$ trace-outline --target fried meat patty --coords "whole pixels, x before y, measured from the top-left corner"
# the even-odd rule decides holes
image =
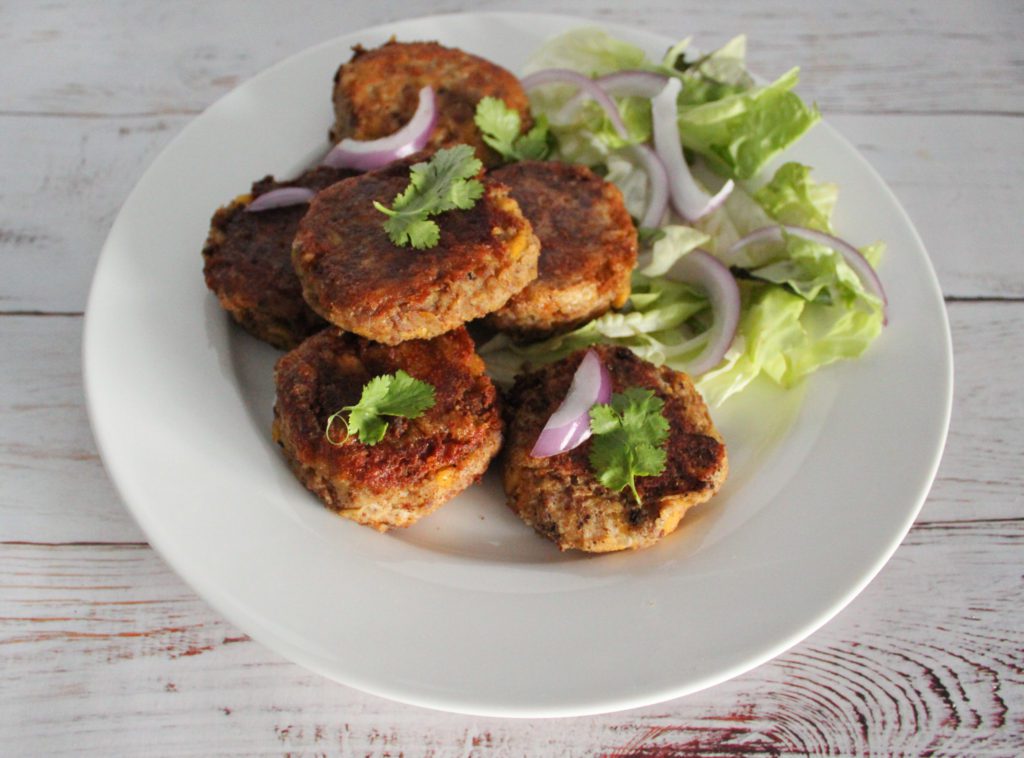
[[[242,327],[255,336],[280,349],[292,349],[308,336],[325,327],[327,323],[306,304],[291,259],[292,242],[299,223],[308,206],[303,204],[249,213],[244,209],[253,199],[274,189],[296,186],[319,190],[354,173],[347,170],[317,167],[290,181],[278,181],[268,176],[254,183],[249,194],[242,195],[215,212],[203,251],[205,281],[220,303]]]
[[[538,532],[556,543],[561,550],[574,549],[591,552],[604,552],[649,546],[674,530],[688,509],[709,499],[725,481],[728,465],[725,445],[711,420],[706,405],[687,375],[643,361],[626,348],[596,345],[595,349],[612,377],[614,393],[634,386],[652,390],[665,402],[663,413],[670,426],[665,472],[657,476],[638,477],[636,483],[643,505],[638,504],[628,488],[616,493],[602,485],[594,475],[589,462],[592,438],[570,451],[547,458],[534,458],[529,454],[541,430],[564,397],[585,351],[579,351],[564,359],[517,378],[507,401],[507,442],[504,455],[504,485],[510,508]]]
[[[377,139],[394,133],[410,120],[417,107],[419,89],[429,85],[435,90],[438,103],[438,119],[428,147],[436,148],[462,142],[473,146],[479,158],[489,165],[496,165],[498,157],[483,141],[474,121],[476,104],[486,96],[499,98],[520,114],[523,132],[532,126],[528,99],[517,77],[498,65],[458,49],[448,48],[434,42],[415,42],[401,43],[393,40],[379,47],[368,50],[356,45],[352,60],[340,66],[335,75],[333,97],[336,120],[331,132],[333,142],[348,136],[360,140]]]
[[[485,192],[472,209],[450,211],[435,217],[441,232],[437,246],[423,250],[393,245],[384,229],[385,216],[372,205],[377,200],[388,206],[409,183],[409,170],[415,156],[379,170],[345,180],[317,194],[301,222],[293,245],[293,264],[301,282],[305,299],[324,319],[346,330],[389,345],[412,339],[429,339],[497,309],[536,277],[539,243],[504,184],[484,178]]]
[[[497,394],[465,329],[458,329],[428,341],[415,339],[390,348],[329,327],[280,358],[275,367],[277,394],[274,409],[273,435],[300,481],[330,508],[343,516],[381,531],[408,526],[442,505],[481,477],[501,445],[502,429]],[[324,436],[330,414],[358,402],[364,385],[375,376],[394,373],[400,369],[435,386],[435,405],[415,420],[387,416],[388,428],[381,442],[371,446],[345,435],[343,423],[331,434],[345,440],[339,445],[330,444]]]
[[[488,325],[521,339],[536,339],[571,330],[613,308],[622,307],[630,293],[630,277],[637,260],[637,233],[617,187],[599,177],[586,167],[556,162],[521,161],[495,170],[489,175],[508,186],[541,243],[537,279],[488,317]]]

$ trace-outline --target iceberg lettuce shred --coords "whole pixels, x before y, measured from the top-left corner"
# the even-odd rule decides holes
[[[704,345],[710,330],[713,309],[703,291],[669,277],[673,264],[694,249],[705,249],[731,268],[741,288],[741,317],[735,340],[718,366],[694,379],[709,403],[719,405],[763,374],[786,388],[833,361],[860,356],[883,327],[883,307],[839,254],[827,246],[783,232],[781,239],[733,248],[734,243],[755,230],[772,224],[800,226],[834,235],[831,218],[838,199],[837,185],[812,180],[810,167],[794,162],[783,163],[756,191],[745,181],[757,176],[768,161],[804,134],[820,118],[816,108],[805,105],[793,91],[799,73],[794,68],[772,83],[760,86],[745,69],[746,39],[740,35],[709,55],[693,56],[687,39],[670,48],[660,63],[651,62],[640,48],[595,29],[579,29],[549,41],[531,58],[527,72],[548,68],[569,68],[594,77],[622,70],[647,70],[682,79],[677,118],[682,144],[700,158],[692,168],[699,180],[712,181],[712,173],[726,174],[738,182],[725,204],[693,225],[671,223],[652,235],[633,275],[631,296],[622,311],[608,313],[568,333],[528,345],[518,345],[500,335],[480,348],[493,377],[507,384],[525,363],[541,365],[598,342],[626,346],[643,358],[683,371]],[[596,103],[569,101],[575,93],[572,86],[548,86],[530,93],[535,114],[546,117],[557,142],[557,159],[590,165],[621,188],[629,213],[640,218],[646,201],[646,177],[623,147],[651,139],[650,99],[635,97],[615,98],[629,131],[629,140],[619,136]],[[878,242],[860,250],[876,268],[885,246]]]

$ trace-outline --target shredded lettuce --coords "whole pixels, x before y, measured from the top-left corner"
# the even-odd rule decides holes
[[[538,48],[530,57],[523,69],[524,75],[540,70],[552,68],[567,68],[594,77],[600,76],[620,70],[650,68],[651,65],[642,49],[629,43],[615,38],[599,27],[585,27],[572,30],[549,40]]]
[[[833,232],[830,219],[838,197],[838,186],[831,183],[817,183],[810,178],[811,168],[796,162],[788,162],[779,167],[770,181],[754,193],[754,198],[768,214],[781,223],[806,227],[829,233]]]
[[[665,64],[672,69],[683,72],[685,84],[680,97],[680,105],[694,105],[720,99],[752,88],[755,82],[746,69],[746,35],[739,35],[708,55],[689,62],[685,57],[688,39],[671,49],[666,56]]]
[[[610,312],[566,334],[531,344],[516,344],[501,334],[480,348],[494,379],[508,384],[525,364],[541,365],[598,342],[627,346],[642,358],[683,371],[705,346],[715,315],[704,292],[673,277],[673,264],[697,247],[709,251],[733,270],[741,291],[741,315],[736,338],[719,365],[694,380],[710,404],[718,406],[762,375],[787,388],[834,361],[860,355],[882,330],[883,307],[839,254],[825,245],[783,232],[782,238],[731,250],[733,243],[757,229],[776,224],[801,226],[833,234],[832,215],[838,199],[838,187],[811,179],[811,168],[796,162],[783,163],[761,187],[751,181],[773,157],[807,131],[820,118],[816,108],[805,105],[792,91],[798,76],[795,68],[765,87],[757,84],[746,69],[746,40],[741,35],[707,56],[692,56],[687,39],[670,48],[660,63],[650,62],[639,48],[595,29],[579,29],[551,40],[532,57],[528,71],[560,66],[596,77],[622,69],[646,69],[681,78],[684,86],[677,108],[681,143],[700,158],[692,168],[697,179],[713,185],[713,173],[725,173],[739,181],[724,205],[692,225],[673,223],[642,235],[645,247],[632,278],[632,294],[621,312]],[[560,160],[589,164],[621,189],[628,211],[638,219],[646,207],[648,188],[645,172],[623,147],[651,139],[650,100],[643,98],[616,98],[630,137],[620,138],[596,103],[572,100],[576,88],[551,85],[530,93],[535,113],[548,118]],[[877,266],[885,246],[879,242],[860,249],[872,266]]]
[[[798,69],[792,69],[770,85],[759,86],[746,69],[746,39],[740,35],[715,51],[693,61],[686,61],[687,40],[671,49],[662,64],[649,61],[640,48],[612,37],[601,29],[586,28],[574,30],[549,40],[531,57],[525,69],[526,73],[546,68],[566,68],[594,77],[626,69],[655,71],[680,78],[683,84],[678,107],[678,120],[682,144],[708,161],[716,170],[735,179],[752,178],[771,158],[804,134],[820,117],[816,107],[807,106],[792,90],[798,80]],[[612,127],[600,107],[590,101],[578,107],[566,108],[576,89],[570,86],[550,86],[536,89],[530,96],[533,110],[547,117],[560,144],[560,156],[563,160],[593,165],[605,163],[609,153],[628,144],[648,140],[651,129],[650,103],[646,98],[626,97],[616,99],[630,135],[625,142]]]
[[[708,403],[716,406],[742,390],[762,372],[783,387],[791,387],[816,370],[840,359],[857,357],[869,346],[882,328],[881,309],[865,310],[843,304],[812,303],[782,287],[744,280],[741,284],[744,306],[736,340],[721,365],[697,379],[696,384]]]
[[[839,359],[859,356],[883,328],[881,305],[863,290],[858,278],[831,249],[812,245],[803,252],[811,262],[806,270],[823,269],[817,291],[802,286],[809,276],[799,267],[804,261],[793,264],[793,279],[741,278],[742,315],[734,343],[719,366],[697,379],[697,387],[711,405],[719,405],[763,373],[780,385],[789,388],[814,371]],[[668,226],[665,234],[642,259],[633,276],[633,291],[624,312],[610,312],[569,333],[528,345],[517,345],[499,336],[481,349],[496,380],[508,384],[524,363],[541,364],[559,359],[580,348],[599,343],[612,343],[627,347],[641,357],[683,372],[705,343],[711,310],[704,294],[689,285],[666,277],[674,262],[709,239],[702,233],[686,226]],[[788,246],[806,241],[789,236],[784,245],[776,245],[780,263],[786,263]],[[503,354],[495,361],[491,359],[497,352]]]
[[[711,165],[736,179],[748,179],[756,175],[770,159],[794,142],[821,118],[817,109],[806,105],[792,90],[798,80],[798,69],[794,68],[768,86],[751,88],[699,104],[680,106],[678,120],[683,145],[710,161]]]

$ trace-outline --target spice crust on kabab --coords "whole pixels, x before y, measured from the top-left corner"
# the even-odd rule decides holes
[[[388,347],[330,327],[283,356],[274,368],[277,392],[272,433],[297,478],[329,508],[347,518],[381,531],[410,525],[447,502],[481,477],[501,445],[502,427],[497,394],[466,330],[460,328],[431,340],[415,340]],[[431,398],[408,417],[389,414],[397,409],[397,398],[390,405],[379,391],[381,380],[403,375],[407,385],[414,383]],[[381,413],[372,429],[366,417],[373,409]],[[375,381],[371,400],[367,400],[367,385]],[[352,408],[359,406],[363,416],[354,419]],[[380,439],[364,433],[377,430]],[[380,423],[388,424],[381,434]]]
[[[560,549],[602,552],[648,547],[676,529],[687,510],[710,499],[722,485],[728,473],[726,448],[709,415],[705,403],[686,374],[642,360],[626,348],[599,345],[592,348],[607,370],[614,393],[649,391],[661,403],[665,429],[663,469],[658,475],[635,477],[635,494],[628,486],[617,492],[602,484],[593,466],[592,451],[597,439],[593,436],[573,449],[546,457],[535,457],[531,453],[545,424],[565,397],[586,351],[579,351],[562,360],[518,377],[507,398],[507,441],[504,451],[504,484],[509,507],[538,532],[556,543]]]
[[[437,93],[438,119],[427,146],[434,149],[459,143],[470,144],[485,165],[495,165],[499,158],[484,142],[474,122],[476,106],[483,97],[497,97],[520,114],[522,130],[527,131],[532,123],[528,98],[517,77],[497,64],[455,48],[445,47],[436,42],[399,42],[393,40],[370,50],[356,45],[351,60],[341,65],[335,74],[333,97],[336,120],[330,135],[333,142],[348,137],[358,140],[373,140],[393,134],[409,121],[417,107],[419,90],[428,85]]]
[[[280,349],[289,350],[328,324],[305,303],[300,284],[292,266],[291,251],[294,235],[308,206],[302,203],[255,212],[248,210],[255,200],[277,190],[295,187],[318,191],[355,173],[347,170],[317,166],[292,180],[280,181],[268,176],[254,183],[251,190],[215,212],[202,253],[206,284],[233,319],[254,336]]]
[[[376,206],[389,205],[410,186],[410,172],[428,164],[416,162],[426,156],[421,154],[336,184],[316,196],[298,228],[293,247],[293,260],[307,303],[326,320],[343,329],[388,345],[411,339],[429,339],[495,310],[536,277],[539,242],[505,185],[484,177],[482,194],[471,208],[451,210],[434,217],[438,232],[437,244],[421,249],[395,244],[384,227],[388,218]]]
[[[637,233],[618,188],[583,166],[550,161],[520,161],[492,171],[490,177],[506,184],[532,227],[541,244],[537,278],[486,320],[491,327],[521,339],[537,339],[569,331],[625,303],[630,293],[630,278],[637,259]]]

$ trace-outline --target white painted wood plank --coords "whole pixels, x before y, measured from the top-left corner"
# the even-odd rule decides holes
[[[1024,444],[1024,322],[1022,303],[950,303],[957,357],[956,398],[949,443],[934,489],[913,531],[877,580],[834,621],[778,660],[707,692],[659,706],[601,717],[532,723],[459,717],[398,705],[327,682],[282,660],[221,620],[149,550],[104,473],[89,434],[80,387],[80,318],[0,316],[0,731],[1,752],[15,754],[606,755],[871,753],[1024,754],[1024,681],[1020,514]],[[288,55],[328,38],[389,19],[440,11],[507,8],[499,2],[441,4],[434,0],[334,4],[309,1],[54,2],[0,4],[0,140],[6,146],[0,190],[0,311],[81,311],[98,248],[123,199],[152,159],[191,117],[240,82]],[[516,7],[572,13],[695,37],[706,48],[746,30],[754,69],[770,76],[800,63],[801,89],[885,176],[923,234],[947,295],[957,298],[1024,297],[1020,212],[1024,182],[1024,73],[1019,54],[1024,4],[1008,2],[807,3],[564,2],[557,8],[532,0]]]
[[[942,116],[890,116],[824,115],[850,141],[888,183],[921,235],[945,294],[952,297],[1024,297],[1024,167],[1024,120],[1012,117]]]
[[[181,116],[122,119],[70,118],[0,118],[0,141],[18,147],[12,158],[20,163],[0,186],[0,256],[5,262],[5,276],[0,279],[0,309],[11,311],[83,311],[99,251],[119,208],[148,165],[190,118]],[[1024,255],[1020,254],[1024,230],[1024,160],[1008,160],[1008,156],[1024,156],[1024,131],[1018,118],[967,116],[840,116],[829,119],[863,154],[894,190],[924,239],[946,294],[962,297],[1024,297]],[[201,261],[196,250],[196,277],[201,282]],[[862,224],[870,230],[870,218]]]
[[[0,142],[7,147],[4,158],[4,180],[0,185],[0,257],[4,262],[4,275],[0,279],[0,309],[7,311],[84,311],[93,271],[102,245],[120,207],[146,167],[191,117],[158,117],[135,119],[0,117]],[[201,261],[196,272],[201,279]]]
[[[197,113],[236,84],[277,61],[325,39],[391,20],[449,11],[507,9],[505,2],[439,3],[435,0],[366,3],[276,2],[241,0],[218,2],[137,3],[129,1],[82,3],[66,1],[46,3],[9,3],[0,8],[0,29],[4,29],[0,89],[6,96],[2,110],[35,113]],[[776,76],[796,64],[804,67],[804,89],[829,112],[1024,112],[1024,84],[1018,52],[1024,5],[996,0],[962,3],[955,0],[892,3],[884,0],[846,4],[795,2],[680,3],[671,1],[624,3],[565,0],[556,7],[540,0],[516,3],[516,10],[553,11],[652,29],[676,38],[692,34],[706,50],[743,31],[751,37],[751,59],[757,71]]]
[[[247,755],[266,752],[371,755],[608,755],[879,753],[1014,754],[1024,750],[1024,672],[1019,652],[1024,646],[1024,589],[1019,574],[1024,520],[919,525],[872,585],[831,623],[782,657],[716,688],[656,706],[597,717],[533,722],[457,716],[396,704],[337,685],[281,660],[211,613],[146,547],[0,545],[0,741],[26,754]]]
[[[0,316],[0,341],[4,355],[0,368],[0,540],[140,542],[145,539],[122,505],[104,469],[93,440],[85,408],[80,358],[82,318],[60,316],[32,317]]]
[[[145,539],[121,505],[103,469],[89,430],[81,386],[80,347],[81,318],[0,316],[0,342],[6,349],[5,361],[0,362],[0,440],[0,494],[0,541],[23,540],[42,542],[137,542]],[[923,519],[1010,518],[1020,515],[1020,494],[1024,489],[1024,389],[1012,378],[1024,375],[1024,305],[1016,303],[966,303],[949,305],[956,355],[955,405],[947,449]]]
[[[6,180],[0,190],[0,250],[7,274],[0,283],[0,308],[7,310],[82,311],[95,258],[120,205],[151,160],[194,114],[244,79],[281,58],[316,41],[310,34],[337,33],[403,15],[389,3],[348,8],[344,24],[331,20],[339,8],[319,3],[305,9],[277,3],[179,3],[168,6],[120,2],[91,5],[78,3],[14,4],[0,8],[1,89],[6,101],[0,108],[0,140],[8,146]],[[788,5],[702,6],[683,13],[666,3],[612,8],[579,2],[565,11],[683,34],[692,25],[718,41],[741,27],[750,29],[752,65],[772,75],[808,54],[802,93],[820,103],[826,115],[859,147],[894,188],[929,244],[948,295],[1020,297],[1024,292],[1024,256],[1020,255],[1024,131],[1016,117],[953,116],[856,116],[846,112],[912,112],[917,106],[884,107],[870,100],[880,91],[896,102],[910,94],[891,95],[892,85],[917,93],[934,85],[947,97],[970,93],[968,104],[942,103],[931,109],[943,112],[1021,111],[1023,79],[1013,56],[1013,36],[1001,32],[1020,22],[1022,5],[991,3],[973,7],[927,3],[859,7],[855,19],[829,5]],[[982,81],[998,83],[999,106],[981,102]],[[934,66],[954,66],[958,76],[978,79],[972,83],[942,75]],[[134,24],[159,24],[160,35],[131,32]],[[424,13],[436,6],[421,2],[403,13]],[[886,61],[902,71],[876,71]],[[921,71],[901,70],[918,58]],[[939,46],[950,53],[937,58],[932,52]],[[841,99],[864,96],[862,103]]]

